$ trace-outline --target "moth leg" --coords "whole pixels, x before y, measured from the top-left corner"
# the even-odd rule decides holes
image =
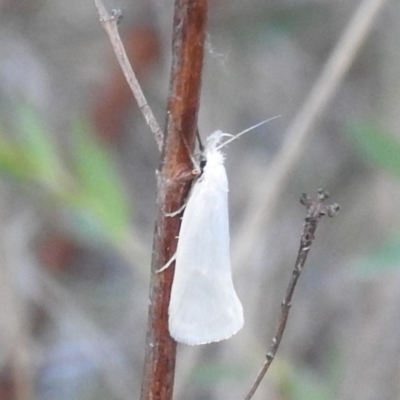
[[[176,259],[176,252],[165,265],[158,270],[157,269],[156,273],[160,273],[166,270]]]

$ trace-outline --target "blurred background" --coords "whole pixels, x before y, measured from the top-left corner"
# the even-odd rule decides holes
[[[280,157],[289,128],[361,1],[297,0],[264,1],[216,0],[210,4],[199,126],[203,137],[218,128],[233,134],[274,115],[282,116],[224,148],[229,181],[233,270],[235,285],[244,307],[246,326],[229,341],[198,347],[179,346],[176,374],[175,399],[244,399],[263,361],[275,329],[282,299],[296,258],[306,208],[298,204],[302,191],[313,195],[322,186],[342,208],[335,219],[323,219],[295,294],[287,329],[275,362],[254,398],[276,400],[308,399],[379,400],[400,399],[400,48],[400,2],[388,1],[371,25],[369,34],[326,109],[320,112],[293,159],[285,180],[280,181],[275,201],[263,206],[273,171],[275,157]],[[121,73],[92,0],[0,0],[0,400],[51,400],[126,399],[139,398],[147,317],[149,276],[155,212],[156,186],[155,171],[159,163],[158,149]],[[173,1],[108,0],[107,8],[122,8],[124,16],[119,29],[148,101],[160,124],[164,125],[169,79]]]

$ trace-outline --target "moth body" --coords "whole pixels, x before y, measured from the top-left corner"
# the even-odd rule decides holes
[[[231,271],[228,207],[228,183],[224,163],[224,157],[218,147],[223,135],[222,131],[216,131],[208,137],[205,155],[206,163],[200,177],[195,183],[193,187],[183,215],[176,254],[175,273],[173,282],[169,307],[169,330],[171,335],[176,341],[191,345],[198,345],[227,339],[239,331],[243,325],[243,310],[234,288]]]

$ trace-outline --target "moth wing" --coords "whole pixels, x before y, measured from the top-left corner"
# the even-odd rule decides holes
[[[211,176],[206,175],[195,184],[184,213],[181,226],[176,257],[175,272],[169,308],[169,330],[172,337],[179,342],[194,345],[220,341],[229,338],[243,327],[243,309],[234,289],[231,272],[229,242],[229,227],[227,195],[228,191],[225,169],[221,164],[218,168],[213,170]]]

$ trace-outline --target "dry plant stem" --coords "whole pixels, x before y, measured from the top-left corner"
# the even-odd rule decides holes
[[[314,239],[317,226],[321,217],[325,215],[332,217],[338,212],[339,208],[337,204],[326,206],[323,203],[329,196],[324,190],[320,189],[316,199],[312,200],[303,194],[300,202],[307,207],[307,214],[301,237],[300,246],[295,264],[289,284],[286,291],[285,296],[281,304],[281,313],[277,329],[274,337],[272,341],[264,363],[252,387],[245,400],[250,400],[253,396],[258,387],[273,361],[281,342],[288,318],[291,306],[292,299],[294,291]]]
[[[254,243],[274,213],[274,209],[282,191],[289,172],[296,163],[305,147],[308,138],[312,132],[312,127],[316,120],[323,112],[344,78],[356,56],[358,51],[372,27],[379,12],[387,0],[363,0],[356,11],[328,60],[322,72],[313,87],[309,95],[286,132],[284,144],[278,154],[269,166],[270,173],[264,180],[267,184],[256,189],[252,197],[254,201],[249,205],[247,214],[243,218],[243,224],[231,248],[236,249],[234,257],[236,265],[241,265],[248,259],[250,250],[247,243]]]
[[[101,0],[94,0],[100,17],[100,21],[105,29],[110,39],[113,48],[119,63],[141,111],[156,140],[159,149],[161,152],[163,141],[163,133],[153,114],[153,113],[149,106],[134,72],[128,58],[120,37],[119,34],[117,25],[122,15],[120,11],[114,11],[112,15],[110,15]]]
[[[171,217],[166,214],[176,211],[182,206],[187,195],[193,175],[190,155],[194,148],[202,70],[207,12],[207,0],[176,0],[174,7],[172,58],[172,66],[169,91],[166,132],[162,155],[162,160],[158,173],[158,212],[154,237],[151,284],[150,285],[150,301],[141,400],[172,400],[176,349],[176,342],[170,337],[168,329],[168,307],[174,271],[173,265],[162,273],[155,273],[166,264],[175,253],[180,224],[180,216]]]

